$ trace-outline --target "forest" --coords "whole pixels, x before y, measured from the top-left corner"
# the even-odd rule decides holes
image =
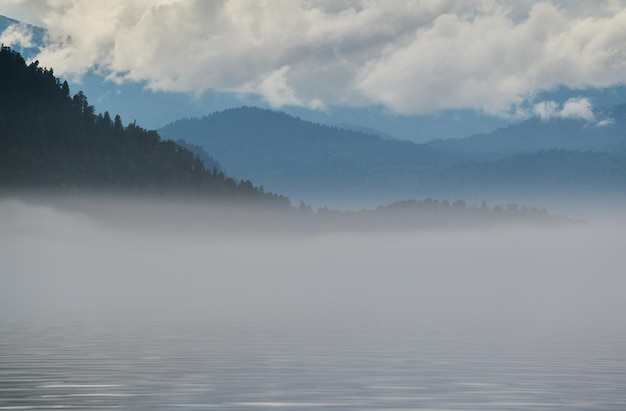
[[[6,189],[48,189],[63,190],[69,193],[99,190],[169,194],[178,193],[209,198],[232,199],[269,203],[283,207],[291,207],[286,197],[264,192],[247,180],[238,181],[224,175],[216,162],[209,169],[196,154],[174,142],[162,140],[156,131],[145,130],[134,122],[124,125],[119,115],[112,117],[108,112],[98,114],[81,91],[71,96],[67,81],[60,82],[54,75],[53,70],[40,67],[37,60],[27,65],[20,53],[3,46],[0,53],[0,185]]]

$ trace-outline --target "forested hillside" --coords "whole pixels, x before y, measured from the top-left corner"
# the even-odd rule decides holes
[[[601,126],[574,119],[530,120],[487,134],[452,140],[435,141],[425,144],[382,138],[373,135],[307,122],[280,112],[248,107],[217,112],[201,118],[183,119],[170,124],[159,131],[165,138],[182,139],[202,147],[216,157],[233,176],[251,176],[257,183],[295,198],[323,205],[363,204],[371,206],[404,198],[464,198],[473,200],[534,202],[563,194],[597,198],[607,193],[613,197],[626,195],[626,106],[615,106],[601,115],[612,119]]]
[[[463,138],[431,141],[427,144],[431,147],[442,150],[463,160],[474,160],[497,159],[512,155],[557,149],[584,151],[595,151],[618,154],[626,154],[626,103],[599,110],[596,114],[603,121],[590,121],[582,119],[555,118],[546,120],[532,118],[504,128],[500,128],[488,133],[474,135]]]
[[[150,193],[164,193],[173,192],[221,198],[251,199],[289,205],[287,198],[266,193],[254,187],[250,181],[237,182],[224,176],[216,163],[207,169],[200,158],[190,151],[171,141],[162,141],[156,131],[148,131],[133,123],[125,126],[119,116],[111,117],[110,113],[98,114],[81,91],[71,97],[67,82],[59,82],[51,70],[40,67],[37,61],[27,66],[21,55],[4,46],[0,52],[0,185],[6,189],[47,188],[79,191],[104,189]]]
[[[460,163],[441,172],[433,182],[433,185],[441,188],[454,187],[460,196],[473,197],[473,193],[494,192],[505,198],[532,198],[532,194],[544,197],[574,196],[601,199],[607,196],[623,196],[626,191],[626,158],[618,155],[594,151],[582,151],[558,149],[527,153],[522,153],[490,161],[481,161]]]
[[[162,137],[174,140],[181,139],[200,146],[220,161],[225,170],[235,177],[250,176],[257,182],[272,190],[288,193],[295,196],[328,198],[338,191],[347,197],[361,198],[368,197],[381,199],[406,197],[430,175],[443,166],[449,164],[440,150],[406,141],[386,139],[373,135],[305,121],[281,112],[251,107],[243,107],[217,112],[201,118],[191,118],[179,120],[159,130]]]

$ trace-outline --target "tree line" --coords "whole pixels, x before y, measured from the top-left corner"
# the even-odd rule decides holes
[[[77,190],[132,190],[136,192],[180,192],[217,198],[240,198],[291,206],[286,197],[265,192],[248,181],[237,181],[224,175],[217,163],[208,168],[196,154],[174,142],[162,140],[156,131],[145,130],[134,122],[124,125],[119,115],[113,117],[107,112],[98,114],[81,91],[72,96],[67,82],[56,79],[52,69],[42,68],[37,60],[27,65],[22,55],[3,45],[0,51],[0,185],[6,188],[45,188]]]

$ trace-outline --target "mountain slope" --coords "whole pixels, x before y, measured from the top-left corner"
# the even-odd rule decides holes
[[[463,187],[463,192],[467,193],[491,191],[506,195],[541,193],[548,193],[552,195],[570,195],[581,194],[606,196],[611,194],[626,193],[626,157],[601,152],[555,149],[544,151],[517,154],[493,161],[459,163],[443,171],[434,179],[433,184],[440,187]]]
[[[275,111],[246,107],[219,112],[202,118],[178,120],[159,131],[165,138],[182,139],[202,147],[217,158],[236,177],[247,176],[269,188],[315,204],[372,204],[413,197],[464,198],[474,201],[520,201],[533,203],[533,198],[555,197],[562,194],[575,195],[623,195],[626,191],[626,171],[623,141],[624,106],[616,106],[611,113],[614,123],[603,127],[587,126],[576,120],[541,121],[533,120],[489,134],[456,140],[418,144],[406,141],[386,140],[375,136],[312,123]]]
[[[221,111],[201,118],[185,119],[173,122],[158,131],[163,137],[173,140],[182,139],[190,143],[199,145],[216,158],[235,177],[250,176],[269,189],[299,195],[332,195],[340,193],[364,197],[381,194],[404,196],[419,186],[421,179],[447,164],[446,158],[436,149],[406,141],[384,139],[374,135],[308,122],[281,112],[249,107]]]
[[[615,153],[624,153],[626,145],[626,105],[617,105],[603,110],[596,114],[607,120],[601,125],[578,119],[553,119],[545,121],[538,118],[529,119],[505,128],[501,128],[488,133],[475,135],[464,138],[432,141],[427,144],[431,147],[437,148],[466,161],[471,160],[496,159],[520,153],[530,153],[543,150],[562,149],[587,151],[588,150]]]
[[[71,98],[67,82],[60,83],[54,76],[52,70],[41,69],[37,63],[26,65],[20,54],[4,46],[0,51],[0,187],[9,190],[28,188],[67,189],[77,191],[105,189],[136,192],[181,193],[228,199],[242,198],[267,201],[288,205],[286,198],[268,194],[254,188],[249,181],[238,183],[220,173],[207,170],[201,160],[190,151],[172,142],[162,141],[156,131],[147,131],[133,123],[124,127],[119,116],[112,119],[108,113],[96,115],[94,107],[90,105],[82,91]]]

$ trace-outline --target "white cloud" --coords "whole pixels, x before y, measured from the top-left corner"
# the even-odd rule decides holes
[[[311,106],[380,104],[399,113],[421,113],[447,109],[469,108],[509,116],[519,105],[529,105],[540,91],[562,86],[574,88],[611,86],[626,83],[626,1],[560,1],[434,0],[430,1],[338,0],[183,0],[110,0],[104,3],[87,0],[0,0],[0,13],[3,3],[18,4],[46,25],[51,34],[49,46],[36,58],[62,76],[78,76],[95,67],[116,81],[144,81],[151,89],[200,93],[210,90],[257,93],[274,106],[295,105]],[[584,115],[585,107],[572,102],[560,109],[574,117]]]
[[[0,35],[0,43],[7,45],[16,45],[20,47],[27,48],[33,46],[32,39],[32,33],[28,26],[24,24],[14,24],[7,27]]]
[[[563,108],[559,114],[564,118],[577,118],[584,119],[590,121],[592,121],[596,118],[592,110],[592,104],[588,99],[584,98],[572,98],[565,102]]]
[[[543,120],[548,120],[554,118],[559,117],[559,104],[555,101],[541,101],[543,102],[536,103],[533,108],[533,113],[538,116]]]
[[[408,113],[453,108],[475,108],[494,114],[506,113],[513,107],[531,98],[537,91],[550,89],[562,84],[569,87],[606,86],[625,83],[626,79],[626,10],[609,17],[568,18],[565,13],[548,3],[538,3],[532,7],[527,18],[516,25],[508,16],[507,10],[496,7],[488,13],[465,19],[453,14],[440,15],[431,26],[417,30],[411,42],[405,46],[394,49],[377,60],[369,62],[359,73],[357,86],[365,95],[398,111]]]
[[[601,127],[608,126],[614,124],[614,119],[609,118],[598,121],[596,124],[596,126]]]
[[[272,107],[279,107],[285,105],[303,105],[296,96],[295,91],[288,85],[287,75],[290,69],[290,66],[284,66],[279,69],[271,73],[257,85],[251,85],[248,87],[244,87],[244,91],[255,92],[261,94]]]
[[[42,25],[42,22],[38,19],[29,7],[25,4],[23,0],[0,0],[0,15],[1,15],[20,21],[24,23],[36,25]]]
[[[543,120],[547,120],[555,118],[570,119],[581,119],[590,122],[594,122],[596,117],[593,111],[593,106],[590,100],[586,98],[578,97],[567,100],[561,108],[558,103],[554,101],[545,101],[535,104],[533,108],[533,114],[537,115]]]

